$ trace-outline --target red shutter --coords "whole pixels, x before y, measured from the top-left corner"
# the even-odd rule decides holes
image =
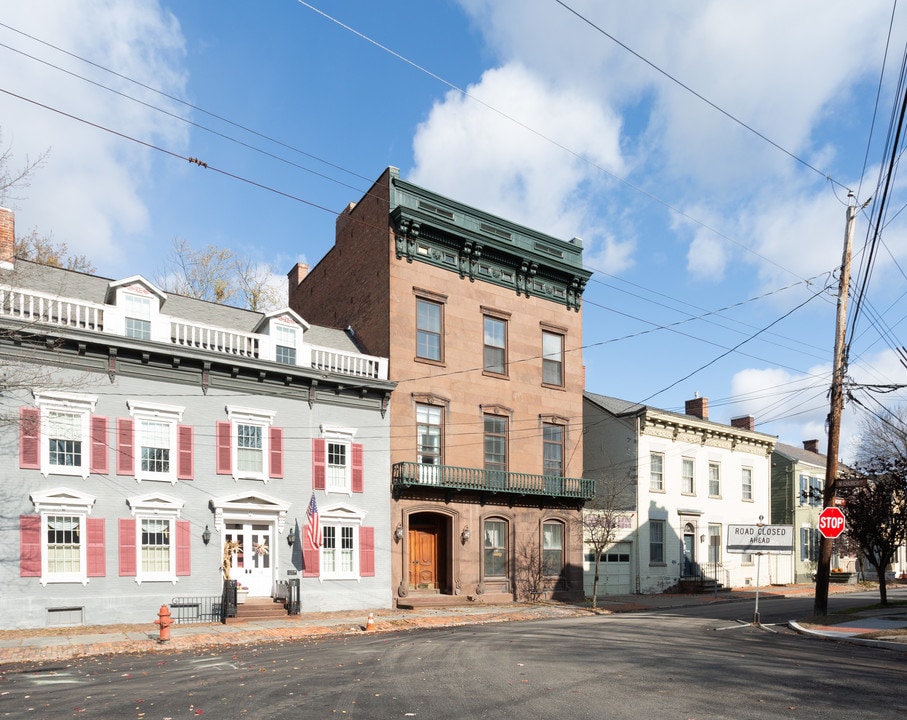
[[[178,576],[189,576],[191,573],[191,525],[189,521],[185,520],[176,520],[176,569],[175,574]]]
[[[117,434],[117,448],[116,471],[118,475],[135,475],[134,450],[134,423],[132,419],[126,418],[117,418],[116,428]]]
[[[283,478],[283,433],[281,428],[271,427],[269,431],[270,463],[269,477],[273,478]]]
[[[326,442],[324,439],[314,438],[312,450],[313,458],[313,490],[324,490],[326,479]]]
[[[177,443],[178,447],[177,452],[178,457],[177,470],[177,476],[179,480],[193,480],[194,475],[193,470],[193,427],[186,425],[178,425],[177,430]]]
[[[20,519],[20,577],[41,577],[41,517],[37,515],[22,515]]]
[[[231,422],[219,421],[216,425],[216,474],[232,474],[231,463],[232,450],[231,443]]]
[[[360,493],[364,492],[363,459],[363,445],[359,443],[352,443],[352,470],[351,479],[352,491]]]
[[[91,448],[90,463],[90,472],[105,475],[109,473],[108,432],[108,418],[104,416],[98,416],[92,415],[90,419]]]
[[[28,407],[20,407],[20,434],[19,457],[19,467],[23,469],[40,469],[40,409]],[[40,575],[40,565],[38,574]]]
[[[134,577],[137,573],[137,565],[136,560],[137,556],[136,545],[136,519],[119,519],[119,576],[130,576]]]
[[[303,563],[303,577],[318,577],[320,573],[320,554],[318,549],[314,547],[309,537],[307,532],[302,532]]]
[[[86,518],[87,553],[87,577],[104,577],[106,573],[105,523],[104,518]]]
[[[360,576],[365,577],[375,577],[375,572],[374,527],[360,527]]]

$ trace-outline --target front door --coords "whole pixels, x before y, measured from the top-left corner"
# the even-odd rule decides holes
[[[695,535],[692,533],[685,533],[683,537],[683,577],[691,577],[696,575],[695,554]]]
[[[231,579],[237,580],[239,584],[248,588],[250,597],[271,597],[273,584],[272,542],[272,528],[271,524],[226,523],[225,542],[238,542],[238,549],[232,554],[231,571]]]
[[[411,523],[409,529],[410,587],[418,589],[438,589],[438,525],[415,525]]]

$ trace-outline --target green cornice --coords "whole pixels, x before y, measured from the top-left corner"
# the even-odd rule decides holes
[[[424,262],[458,273],[461,278],[487,282],[514,290],[516,294],[546,299],[578,311],[585,286],[592,273],[582,267],[582,240],[564,241],[456,202],[400,179],[396,168],[391,168],[390,214],[395,236],[396,258]]]

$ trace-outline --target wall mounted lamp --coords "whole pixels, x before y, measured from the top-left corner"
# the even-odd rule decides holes
[[[398,543],[402,541],[404,534],[404,530],[402,524],[399,522],[395,529],[393,534],[394,540]]]
[[[287,539],[288,545],[291,547],[296,543],[296,537],[295,530],[291,528],[288,534]]]
[[[203,530],[202,537],[203,543],[207,546],[211,539],[211,533],[207,523],[204,532]]]
[[[464,527],[461,533],[461,542],[464,546],[469,541],[470,537],[470,530],[468,526],[464,526]]]

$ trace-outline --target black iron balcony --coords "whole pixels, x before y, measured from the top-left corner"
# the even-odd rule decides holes
[[[417,487],[467,491],[472,491],[566,498],[588,501],[594,496],[595,483],[593,479],[563,477],[441,465],[432,465],[410,462],[400,462],[393,465],[392,484],[394,490]]]

